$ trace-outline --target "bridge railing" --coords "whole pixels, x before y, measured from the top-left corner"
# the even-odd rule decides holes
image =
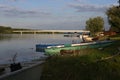
[[[53,34],[57,32],[62,33],[69,32],[67,33],[71,32],[73,33],[76,32],[80,33],[78,32],[85,33],[90,33],[90,31],[86,30],[16,30],[12,32],[14,33],[18,33],[22,34],[25,33],[29,33],[29,32],[34,34],[39,33],[52,33]]]

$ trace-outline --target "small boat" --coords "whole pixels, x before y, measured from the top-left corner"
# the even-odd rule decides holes
[[[54,47],[61,47],[65,45],[62,44],[37,44],[36,47],[36,51],[39,52],[45,52],[46,47],[47,48]]]
[[[79,37],[80,35],[79,34],[73,35],[75,34],[64,34],[64,37]]]
[[[65,45],[59,46],[58,44],[57,46],[50,46],[44,49],[46,55],[50,55],[51,56],[51,55],[60,55],[60,52],[61,50],[80,50],[80,49],[85,49],[85,48],[101,48],[109,45],[112,44],[113,41],[110,41],[110,40],[105,40],[105,41],[94,41],[94,42],[79,43],[79,44],[64,44]],[[59,47],[58,46],[59,46]]]
[[[79,33],[75,32],[74,33],[70,33],[64,34],[64,37],[79,37],[81,35]]]

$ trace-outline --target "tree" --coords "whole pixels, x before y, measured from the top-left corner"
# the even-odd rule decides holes
[[[86,21],[86,30],[90,30],[91,34],[94,35],[98,32],[99,32],[103,31],[104,27],[104,22],[103,18],[99,17],[94,17],[96,18],[88,18],[90,19]]]
[[[11,27],[1,26],[0,27],[0,33],[11,33],[12,29]]]
[[[113,31],[120,32],[120,7],[118,6],[113,6],[109,8],[106,13],[108,17],[109,24],[111,25],[110,29]]]

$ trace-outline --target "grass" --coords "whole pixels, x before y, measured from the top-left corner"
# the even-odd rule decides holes
[[[116,39],[119,40],[115,42],[112,45],[107,47],[102,50],[96,49],[85,49],[81,50],[81,53],[85,53],[85,55],[77,55],[73,56],[69,55],[63,56],[54,56],[48,59],[45,64],[43,70],[42,77],[41,75],[41,80],[119,80],[120,78],[120,57],[119,55],[109,59],[105,60],[101,60],[101,59],[114,55],[118,52],[117,47],[120,47],[120,42],[118,36],[115,38],[115,36],[113,37]]]

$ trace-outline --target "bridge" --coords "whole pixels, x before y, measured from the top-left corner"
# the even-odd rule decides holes
[[[20,33],[22,35],[24,33],[34,33],[32,34],[41,33],[53,33],[51,34],[58,33],[75,33],[73,32],[82,33],[90,33],[90,31],[86,30],[14,30],[13,33]]]

